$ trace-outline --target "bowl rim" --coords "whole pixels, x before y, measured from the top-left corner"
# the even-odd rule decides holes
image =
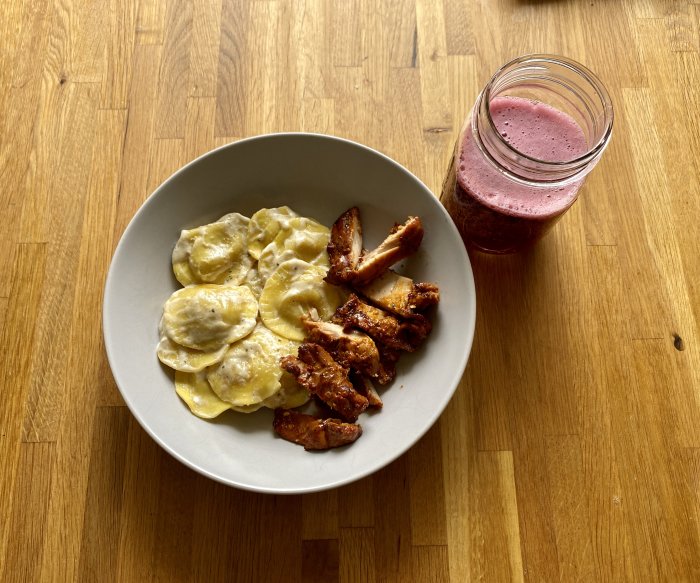
[[[164,189],[182,173],[202,160],[224,149],[235,148],[240,144],[286,137],[313,138],[338,142],[364,150],[381,158],[411,178],[429,195],[433,197],[439,210],[447,220],[446,224],[456,239],[461,242],[461,237],[452,219],[435,194],[414,174],[400,163],[378,150],[347,138],[314,132],[274,132],[247,137],[219,146],[200,155],[176,170],[155,189],[148,196],[131,218],[114,250],[103,289],[102,316],[103,340],[109,366],[116,385],[129,410],[144,431],[164,450],[175,459],[199,474],[222,484],[244,490],[263,494],[290,495],[325,491],[358,481],[389,465],[416,445],[435,424],[444,411],[457,390],[467,365],[473,344],[476,324],[476,293],[472,267],[465,247],[461,244],[457,251],[466,268],[469,301],[467,318],[471,325],[467,331],[465,350],[450,379],[451,390],[447,391],[424,427],[407,446],[398,449],[387,458],[347,477],[330,483],[301,488],[283,488],[260,486],[230,479],[207,470],[181,455],[152,430],[122,388],[118,371],[114,366],[115,358],[110,347],[111,329],[108,315],[113,300],[110,291],[116,260],[138,219]]]

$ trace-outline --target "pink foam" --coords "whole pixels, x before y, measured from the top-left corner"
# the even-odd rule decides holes
[[[491,115],[498,130],[508,143],[523,154],[550,162],[561,162],[574,159],[586,152],[588,148],[583,131],[572,117],[546,104],[516,97],[496,97],[490,104]],[[469,195],[487,206],[513,216],[543,219],[560,213],[571,205],[580,186],[580,181],[561,187],[535,188],[515,183],[502,175],[484,158],[474,142],[472,134],[468,129],[465,134],[460,153],[460,165],[457,172],[458,183]]]

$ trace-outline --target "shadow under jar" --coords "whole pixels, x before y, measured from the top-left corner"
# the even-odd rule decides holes
[[[586,176],[599,160],[611,137],[613,120],[613,108],[606,89],[593,73],[576,62],[562,57],[545,55],[528,55],[513,60],[498,70],[480,94],[459,135],[452,161],[442,191],[441,200],[456,224],[466,245],[482,252],[501,254],[517,252],[532,246],[547,232],[575,201]]]

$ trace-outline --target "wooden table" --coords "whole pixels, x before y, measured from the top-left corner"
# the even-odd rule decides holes
[[[5,3],[0,18],[0,209],[0,352],[0,581],[469,581],[700,581],[700,186],[700,3],[676,0],[604,1],[428,0],[131,1],[15,0]],[[211,148],[250,135],[287,130],[324,132],[357,140],[393,156],[438,192],[460,122],[494,69],[510,58],[530,51],[568,55],[595,70],[610,90],[616,111],[614,140],[574,206],[533,253],[511,257],[472,256],[479,301],[476,336],[467,372],[445,414],[424,439],[391,466],[355,484],[322,494],[282,497],[242,492],[211,482],[174,461],[147,436],[124,405],[111,376],[101,341],[101,302],[106,270],[123,229],[148,194],[178,167]]]

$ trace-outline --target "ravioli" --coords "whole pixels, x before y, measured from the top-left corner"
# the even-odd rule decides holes
[[[231,405],[231,410],[241,413],[249,414],[255,412],[263,407],[263,403],[259,403],[253,405],[239,406]]]
[[[244,286],[228,286],[209,284],[189,286],[174,292],[165,303],[162,324],[163,330],[169,339],[184,347],[207,352],[215,351],[226,345],[242,338],[252,331],[256,324],[256,318],[258,311],[258,304],[250,289]]]
[[[301,342],[305,336],[302,320],[314,308],[322,320],[328,320],[342,302],[339,290],[323,281],[328,270],[299,259],[292,259],[281,264],[268,279],[261,295],[259,306],[262,321],[269,329],[286,338]]]
[[[186,404],[193,414],[201,418],[208,419],[214,418],[231,408],[231,404],[223,401],[213,392],[207,379],[205,371],[194,373],[181,372],[179,370],[175,375],[175,388],[178,395]]]
[[[299,344],[281,337],[259,323],[250,335],[231,346],[220,363],[208,369],[207,377],[214,392],[220,399],[237,407],[244,407],[260,404],[279,390],[281,386],[280,379],[282,371],[278,360],[283,356],[296,353]]]
[[[237,285],[242,282],[253,263],[247,251],[247,242],[249,219],[237,213],[229,213],[215,222],[192,229],[183,231],[173,251],[172,260],[174,275],[183,286],[200,283],[211,283]]]
[[[288,409],[303,406],[310,398],[310,394],[308,390],[299,385],[294,377],[289,373],[283,370],[280,380],[280,387],[278,391],[263,401],[264,406],[271,409],[280,408]]]
[[[293,217],[298,217],[298,214],[285,205],[281,207],[261,209],[252,215],[248,228],[247,242],[248,248],[248,253],[257,260],[260,256],[264,248],[272,242],[282,228],[286,227],[288,220]]]
[[[258,270],[263,281],[267,280],[277,267],[286,261],[297,258],[313,264],[329,267],[328,255],[326,249],[330,236],[330,230],[313,219],[302,217],[295,217],[287,220],[287,226],[281,229],[271,243],[264,248],[259,258]]]
[[[220,361],[226,353],[227,345],[224,345],[217,350],[208,352],[197,350],[182,346],[174,342],[163,333],[161,339],[157,347],[157,355],[160,361],[167,366],[178,371],[193,373],[198,372]]]
[[[243,413],[250,413],[262,408],[296,408],[306,403],[311,396],[291,375],[280,368],[279,360],[282,356],[295,354],[305,335],[300,319],[314,309],[321,318],[329,318],[341,302],[341,291],[323,282],[329,265],[327,250],[331,230],[313,219],[300,216],[288,206],[258,210],[250,219],[237,213],[230,213],[211,223],[183,231],[172,253],[172,264],[175,275],[184,288],[174,292],[164,305],[157,355],[161,362],[175,370],[175,391],[194,414],[209,420],[229,409]]]
[[[264,282],[260,276],[257,267],[254,267],[250,269],[241,285],[248,287],[252,292],[255,298],[259,300],[264,284]]]

